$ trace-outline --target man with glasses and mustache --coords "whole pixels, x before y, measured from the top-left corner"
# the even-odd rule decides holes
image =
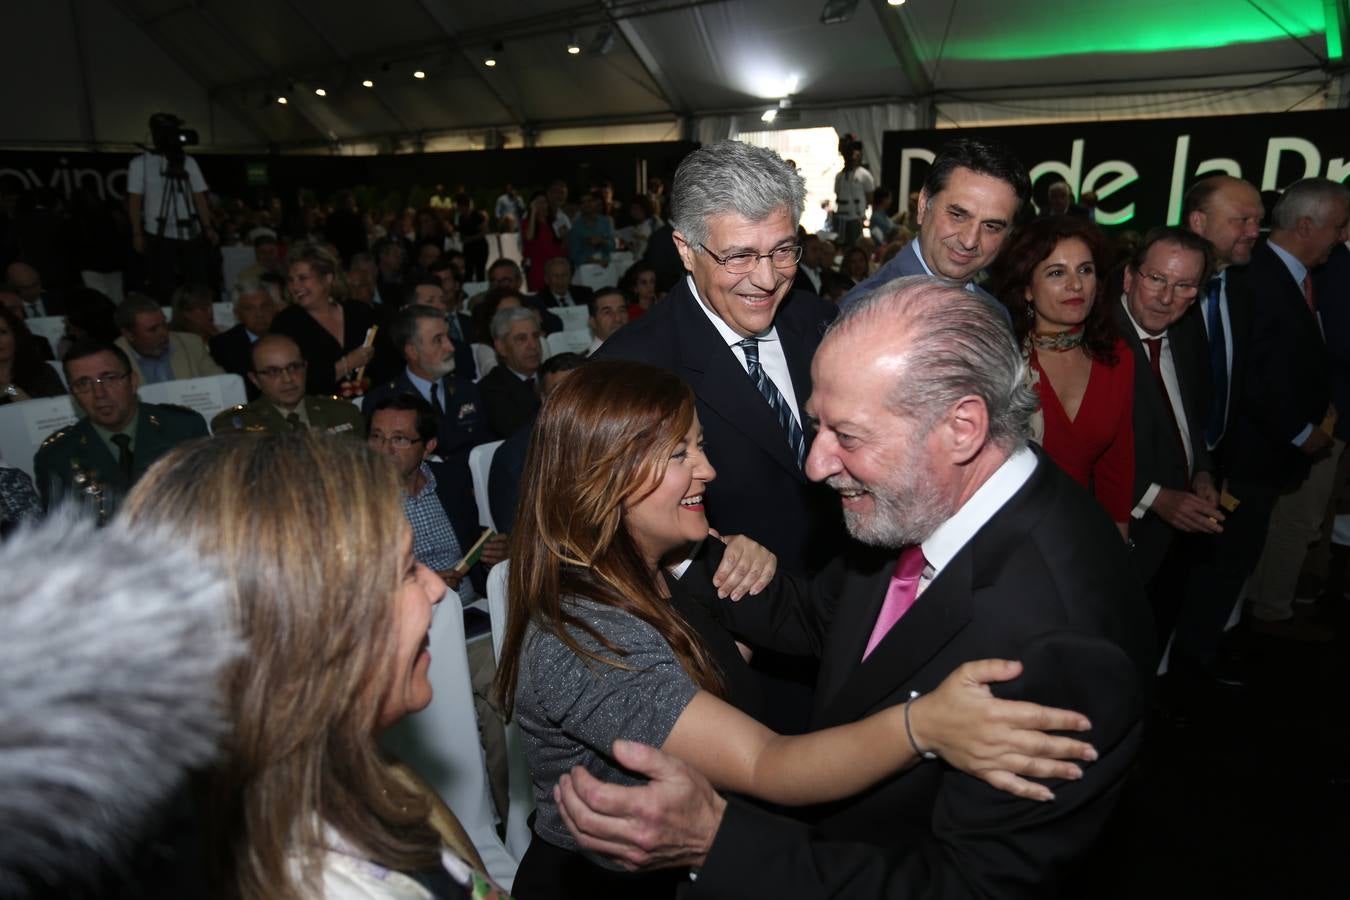
[[[115,345],[94,341],[81,341],[65,355],[63,365],[71,396],[84,414],[77,423],[52,434],[44,441],[34,459],[35,482],[46,508],[72,496],[89,502],[105,521],[132,485],[155,461],[179,443],[208,435],[205,421],[197,412],[175,405],[140,403],[136,393],[140,383],[125,353]]]
[[[211,423],[213,433],[234,430],[278,433],[293,430],[314,429],[364,439],[365,423],[359,411],[348,401],[305,394],[306,363],[297,344],[289,337],[282,335],[267,335],[253,343],[248,379],[259,391],[262,396],[247,405],[237,405],[218,414]]]
[[[1134,505],[1129,530],[1134,560],[1148,589],[1160,646],[1164,646],[1176,620],[1189,572],[1199,552],[1208,552],[1208,542],[1190,536],[1222,533],[1225,514],[1218,506],[1219,492],[1204,435],[1209,408],[1204,391],[1206,376],[1202,347],[1205,340],[1194,317],[1185,316],[1205,284],[1211,264],[1210,244],[1203,238],[1181,228],[1161,227],[1150,230],[1123,273],[1124,294],[1115,311],[1118,330],[1133,354],[1135,370],[1133,420],[1135,443]]]

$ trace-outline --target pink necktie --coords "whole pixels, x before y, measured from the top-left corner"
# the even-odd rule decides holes
[[[891,578],[887,593],[863,656],[864,662],[877,645],[910,608],[917,597],[917,590],[922,573],[927,563],[920,546],[912,545],[905,548],[900,555],[894,574]]]
[[[1317,310],[1313,288],[1310,274],[1305,274],[1302,285],[1306,304],[1310,311],[1316,316]]]

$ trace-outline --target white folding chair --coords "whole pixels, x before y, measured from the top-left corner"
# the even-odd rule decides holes
[[[480,745],[463,624],[463,607],[457,594],[449,589],[436,611],[429,635],[432,660],[429,676],[434,695],[429,707],[400,721],[381,735],[382,744],[430,784],[455,814],[481,856],[490,876],[509,891],[518,863],[496,833],[484,755]]]
[[[60,354],[59,343],[65,332],[65,321],[63,316],[43,316],[28,318],[24,323],[30,332],[47,340],[54,355]]]
[[[508,807],[505,826],[507,850],[520,860],[532,839],[528,819],[535,808],[533,786],[518,724],[513,720],[505,725],[505,736],[508,770]],[[504,560],[492,568],[487,579],[487,601],[494,652],[499,665],[507,618],[507,587],[509,572],[509,560]]]
[[[237,374],[228,373],[189,379],[173,380],[142,386],[137,393],[143,401],[154,403],[169,403],[188,407],[200,413],[209,423],[214,416],[223,410],[247,402],[243,379]]]
[[[479,445],[470,450],[469,465],[480,525],[496,529],[491,513],[488,488],[489,476],[492,457],[504,441],[500,440]]]
[[[68,390],[68,383],[62,363],[56,360],[48,360],[48,364],[55,372],[60,380],[62,385]]]
[[[616,286],[619,278],[619,272],[612,266],[603,266],[593,263],[585,263],[578,268],[573,278],[573,283],[580,284],[595,290],[602,288]]]
[[[495,350],[491,345],[476,342],[471,344],[474,356],[476,369],[478,374],[477,380],[481,380],[498,362]]]
[[[593,338],[589,330],[566,330],[546,336],[550,351],[549,356],[565,352],[585,353],[589,347]]]
[[[32,478],[34,456],[44,440],[57,430],[73,424],[79,419],[77,411],[68,394],[56,397],[37,398],[0,406],[0,457],[6,464],[23,471]]]
[[[563,323],[564,330],[571,330],[588,331],[588,323],[589,311],[586,305],[575,305],[573,306],[558,306],[550,307],[549,311],[559,317]]]

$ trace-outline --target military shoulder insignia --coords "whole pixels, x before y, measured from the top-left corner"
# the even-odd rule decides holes
[[[68,429],[60,429],[55,432],[44,439],[39,448],[44,449],[64,439],[70,433]]]

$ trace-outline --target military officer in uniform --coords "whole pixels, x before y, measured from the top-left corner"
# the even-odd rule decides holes
[[[405,370],[395,378],[376,385],[365,395],[362,410],[368,420],[378,402],[387,397],[410,392],[429,402],[438,419],[437,430],[438,455],[448,461],[463,455],[467,473],[467,454],[472,447],[498,438],[488,426],[478,388],[469,377],[463,377],[455,372],[455,348],[449,336],[449,328],[442,311],[425,305],[404,306],[393,318],[389,330],[390,339],[406,361]]]
[[[365,439],[366,429],[365,419],[354,405],[346,400],[305,394],[306,363],[296,342],[286,335],[270,334],[259,339],[253,344],[248,379],[261,393],[260,397],[247,405],[237,405],[216,415],[211,424],[213,433],[233,430],[275,432],[308,428]]]
[[[126,354],[115,345],[97,341],[80,341],[66,353],[63,364],[72,397],[85,415],[75,424],[54,433],[44,441],[34,459],[35,480],[46,508],[71,495],[89,504],[105,522],[132,485],[158,458],[179,443],[208,435],[204,419],[197,412],[180,406],[138,402],[139,380]]]

